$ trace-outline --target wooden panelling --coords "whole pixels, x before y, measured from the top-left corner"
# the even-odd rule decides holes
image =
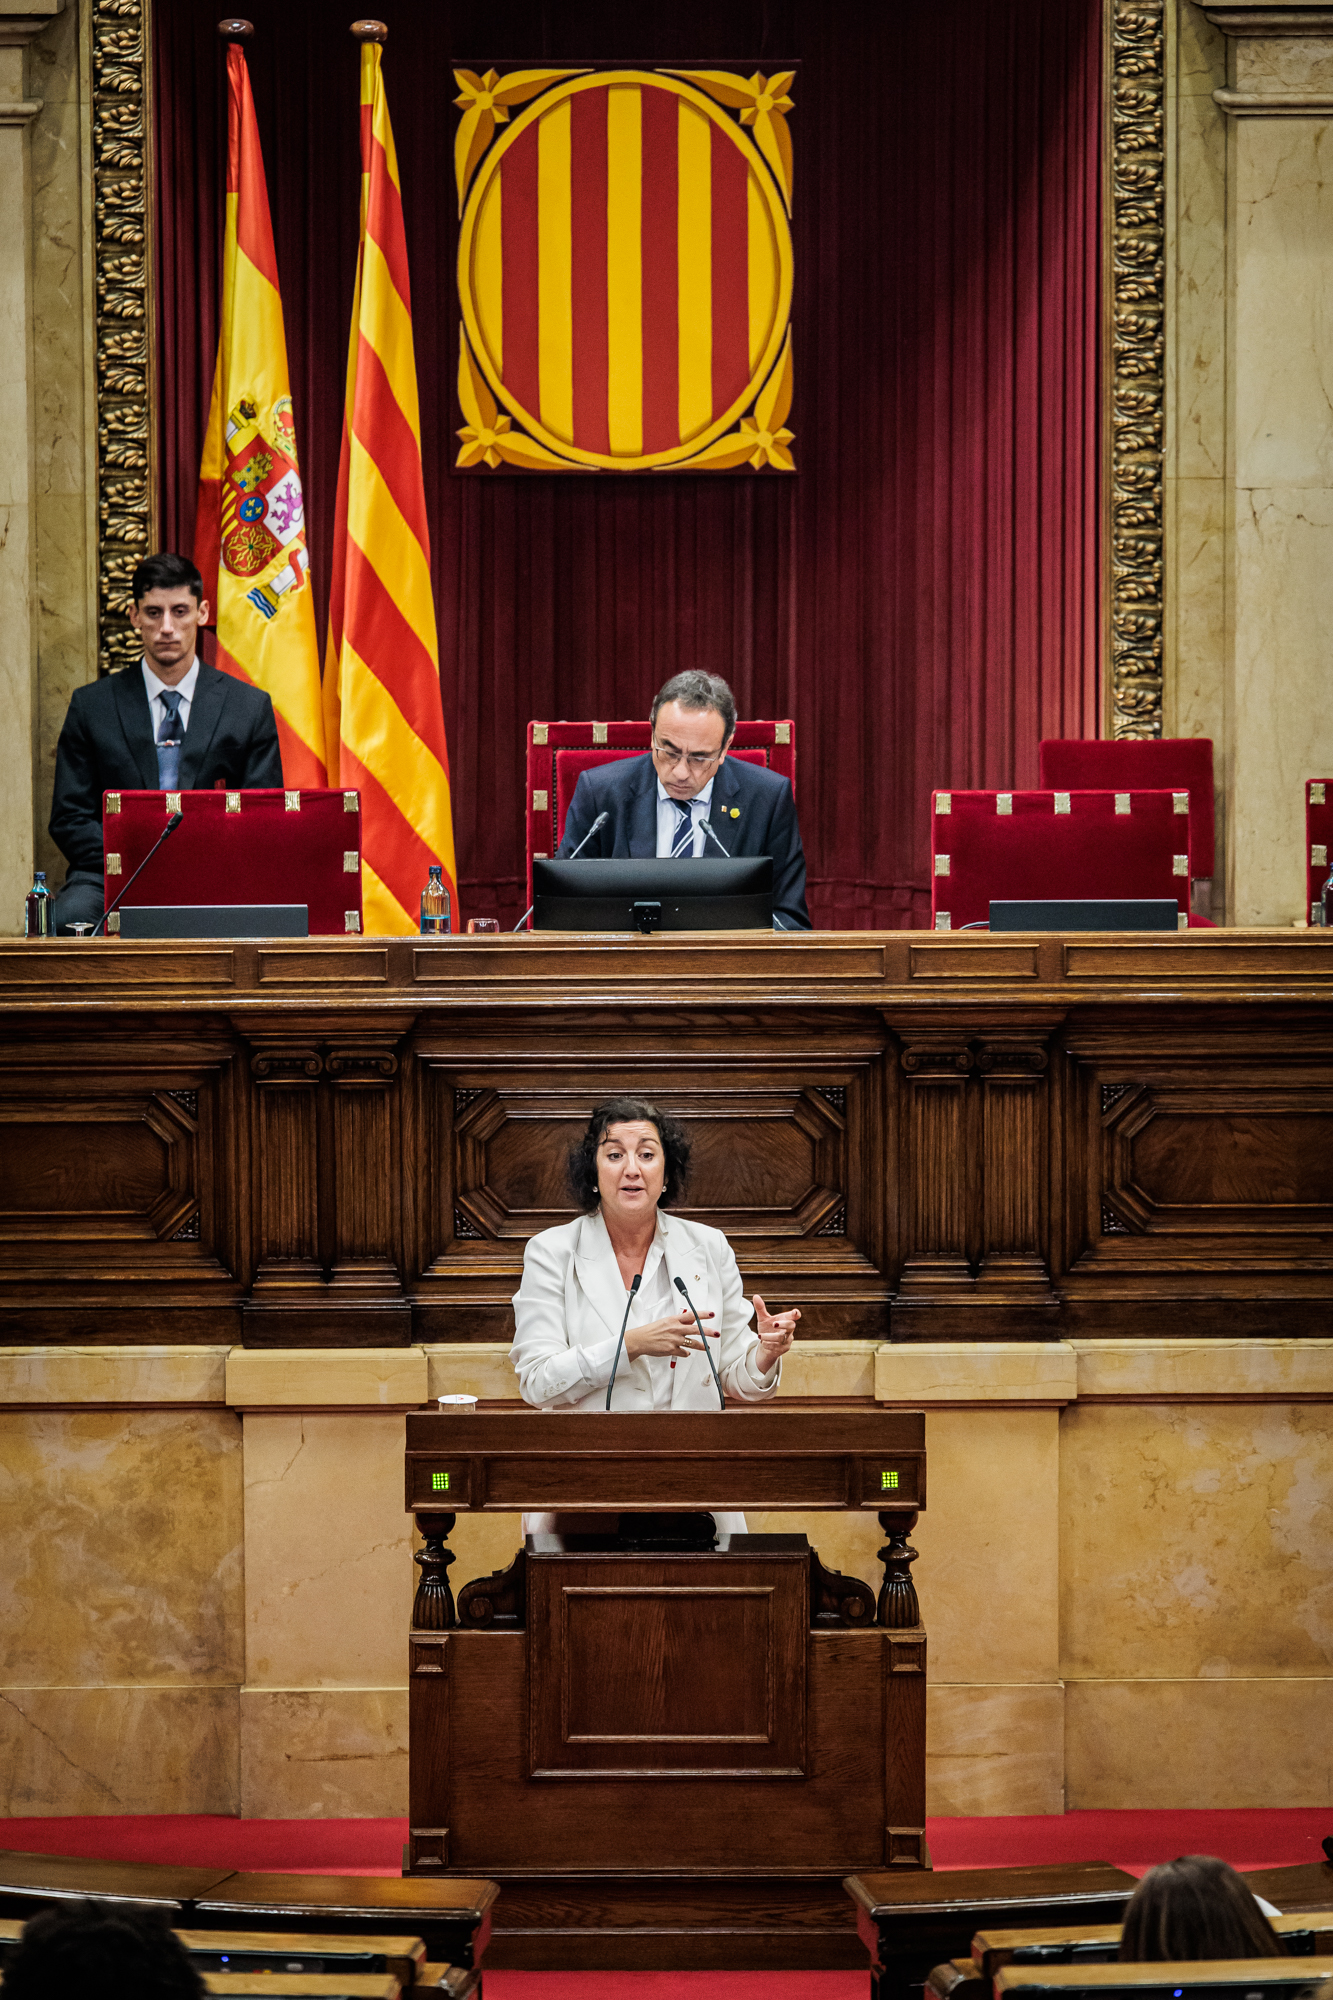
[[[1153,940],[832,935],[552,942],[540,937],[161,947],[36,942],[0,944],[0,1337],[14,1341],[218,1341],[315,1346],[506,1338],[527,1237],[569,1216],[564,1157],[599,1097],[627,1089],[654,1096],[687,1125],[695,1170],[680,1211],[726,1230],[748,1286],[802,1311],[801,1338],[1013,1338],[1170,1331],[1181,1336],[1324,1330],[1333,1297],[1333,936],[1200,932]]]

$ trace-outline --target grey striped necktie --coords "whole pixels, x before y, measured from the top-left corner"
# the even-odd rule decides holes
[[[176,690],[164,690],[160,696],[164,714],[157,738],[156,749],[160,787],[164,790],[175,790],[178,786],[181,745],[180,713],[182,697]]]

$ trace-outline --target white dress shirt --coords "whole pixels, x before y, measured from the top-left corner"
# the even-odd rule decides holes
[[[180,733],[182,740],[188,727],[190,709],[199,673],[199,661],[197,655],[183,679],[172,688],[160,680],[144,657],[141,662],[145,688],[148,696],[154,742],[161,740],[162,724],[167,712],[160,698],[165,692],[180,696]]]
[[[676,803],[666,791],[659,776],[657,783],[657,857],[671,857],[683,826],[676,811]],[[683,851],[695,858],[702,858],[707,837],[700,822],[709,814],[714,778],[710,779],[700,793],[687,802],[694,822],[693,846]]]

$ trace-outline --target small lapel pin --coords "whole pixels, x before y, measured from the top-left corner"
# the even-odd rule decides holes
[[[739,818],[741,809],[734,807],[730,809],[730,817],[734,819]]]

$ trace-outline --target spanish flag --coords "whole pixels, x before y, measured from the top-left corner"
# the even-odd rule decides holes
[[[285,783],[292,788],[322,788],[326,782],[318,651],[281,298],[263,163],[244,52],[236,42],[228,48],[229,121],[222,316],[212,401],[201,466],[194,555],[217,623],[218,667],[270,694],[277,721]]]
[[[402,934],[418,929],[420,896],[431,863],[441,864],[457,912],[449,773],[439,678],[437,634],[431,584],[409,282],[399,174],[383,84],[379,44],[366,40],[361,56],[361,236],[353,308],[339,477],[324,693],[330,783],[361,791],[364,923],[367,933]]]

